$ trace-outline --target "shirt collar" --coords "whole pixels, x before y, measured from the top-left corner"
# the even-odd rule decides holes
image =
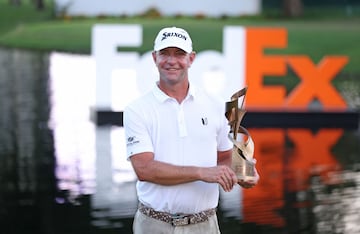
[[[163,92],[158,86],[158,82],[157,82],[152,91],[152,92],[157,100],[160,102],[165,102],[167,100],[172,99],[172,98]],[[195,88],[194,85],[189,84],[189,90],[187,95],[185,99],[186,100],[192,98],[193,100],[196,96],[196,86]]]

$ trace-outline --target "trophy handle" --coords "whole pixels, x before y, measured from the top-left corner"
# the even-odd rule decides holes
[[[231,131],[233,134],[233,139],[236,140],[236,137],[238,132],[240,128],[240,124],[246,112],[246,111],[243,107],[246,94],[247,90],[247,87],[244,87],[244,88],[235,93],[231,96],[231,101],[227,102],[226,101],[225,111],[225,115],[229,122],[228,122],[230,126]],[[240,97],[241,97],[244,96],[240,108],[238,101]],[[245,131],[247,132],[246,128]]]

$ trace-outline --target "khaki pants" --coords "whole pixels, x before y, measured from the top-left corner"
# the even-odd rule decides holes
[[[220,234],[217,217],[216,214],[210,217],[209,220],[204,222],[182,226],[173,226],[170,224],[147,216],[138,211],[137,211],[134,218],[133,228],[134,234],[206,234]]]

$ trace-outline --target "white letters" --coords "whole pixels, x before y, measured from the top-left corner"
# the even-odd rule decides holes
[[[96,62],[96,109],[120,111],[126,106],[128,102],[147,91],[153,86],[158,79],[158,74],[151,56],[151,50],[140,57],[136,52],[121,52],[121,47],[130,46],[140,46],[142,42],[142,28],[138,25],[96,25],[93,30],[92,52]],[[197,57],[189,71],[190,79],[196,85],[204,88],[208,91],[216,94],[228,100],[233,93],[243,87],[245,82],[244,64],[245,50],[244,29],[241,27],[226,27],[224,31],[224,38],[223,53],[216,51],[204,51],[197,53]],[[120,48],[119,52],[116,48]]]

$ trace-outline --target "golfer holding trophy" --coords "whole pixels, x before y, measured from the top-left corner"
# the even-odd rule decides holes
[[[224,116],[224,103],[222,99],[211,95],[190,82],[188,71],[196,57],[196,53],[193,49],[190,35],[184,29],[176,27],[167,27],[160,30],[155,38],[152,56],[155,65],[158,70],[159,78],[151,90],[129,104],[124,111],[124,124],[127,153],[126,157],[131,162],[138,179],[136,186],[139,205],[134,218],[133,229],[134,234],[162,233],[185,234],[220,234],[216,211],[218,206],[220,188],[229,193],[236,184],[246,188],[251,188],[257,184],[255,165],[253,160],[238,161],[237,155],[248,157],[253,154],[246,151],[252,149],[250,140],[242,143],[236,139],[237,133],[246,132],[239,124],[242,116],[237,106],[237,96],[227,104],[228,114]],[[233,135],[231,143],[228,139],[229,127],[226,116],[230,117]],[[234,163],[231,169],[232,156]],[[237,177],[234,170],[239,171]],[[247,180],[253,176],[255,180]],[[249,177],[239,177],[244,175]]]

